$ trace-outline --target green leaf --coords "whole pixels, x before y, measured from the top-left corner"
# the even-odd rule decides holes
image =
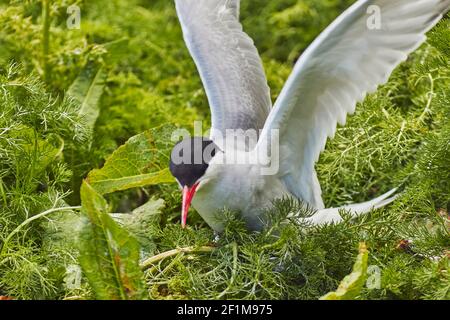
[[[78,211],[62,211],[52,214],[51,219],[41,221],[41,225],[43,232],[42,246],[48,250],[63,249],[70,250],[78,247],[77,236],[83,226],[83,217]]]
[[[20,143],[20,147],[17,148],[16,153],[18,160],[15,166],[18,173],[31,174],[35,177],[39,177],[54,160],[60,156],[64,148],[64,142],[57,134],[49,134],[43,139],[35,129],[21,125],[11,131],[7,138]],[[36,182],[36,181],[31,180],[27,182],[32,190]]]
[[[98,179],[97,181],[95,177],[92,181],[92,184],[95,189],[102,194],[105,194],[117,191],[133,188],[151,185],[156,185],[162,183],[173,182],[173,179],[168,169],[165,169],[158,172],[130,176],[111,178],[103,177]]]
[[[368,251],[365,244],[361,242],[359,250],[359,254],[353,267],[352,273],[345,277],[341,282],[337,290],[329,293],[321,297],[320,300],[349,300],[353,299],[358,296],[365,283],[367,277],[368,259]]]
[[[91,171],[88,176],[88,181],[97,192],[104,194],[127,189],[163,183],[171,183],[175,182],[167,167],[169,160],[169,155],[172,145],[170,138],[173,127],[169,126],[162,127],[151,129],[131,138],[122,146],[117,149],[107,160],[103,168]]]
[[[97,299],[141,299],[145,298],[145,292],[143,279],[143,275],[139,267],[139,245],[136,239],[131,236],[129,232],[121,227],[109,216],[105,199],[92,188],[88,183],[84,182],[81,188],[82,211],[88,219],[80,234],[80,254],[79,261]]]
[[[122,38],[117,40],[116,40],[102,44],[102,46],[107,52],[107,53],[104,58],[104,62],[108,65],[112,65],[115,64],[127,54],[129,49],[129,39],[127,38]]]
[[[113,217],[117,222],[131,232],[136,238],[141,246],[141,248],[146,255],[153,254],[157,249],[152,237],[158,233],[159,224],[161,220],[162,211],[165,207],[165,203],[163,199],[158,199],[152,198],[143,205],[135,209],[132,213],[114,214]]]
[[[93,62],[89,62],[84,68],[69,88],[67,94],[75,100],[79,105],[79,113],[84,119],[90,136],[92,136],[95,124],[100,112],[99,102],[104,90],[107,74],[103,67]]]
[[[45,140],[41,138],[37,131],[35,129],[23,125],[11,131],[9,138],[21,142],[20,149],[26,154],[38,153],[42,155],[40,159],[35,159],[38,164],[38,167],[44,169],[59,155],[60,155],[64,148],[64,142],[61,138],[54,134],[51,134],[46,137],[45,136]]]

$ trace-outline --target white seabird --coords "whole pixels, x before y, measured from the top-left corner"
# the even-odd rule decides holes
[[[314,166],[328,139],[335,135],[337,124],[344,125],[348,114],[353,114],[357,102],[363,101],[367,93],[376,91],[379,85],[387,82],[392,71],[426,40],[425,34],[440,20],[450,7],[450,0],[359,0],[334,21],[326,30],[322,32],[300,57],[273,107],[262,63],[254,44],[239,22],[239,0],[175,0],[176,8],[187,46],[196,64],[206,91],[211,110],[212,124],[211,137],[186,139],[175,146],[171,156],[170,170],[183,190],[182,225],[185,226],[190,203],[214,230],[220,232],[224,229],[223,221],[217,218],[217,212],[224,208],[239,211],[250,229],[257,230],[264,226],[264,211],[272,206],[274,199],[288,196],[296,198],[316,209],[318,213],[307,219],[316,224],[342,221],[338,210],[344,209],[356,216],[392,202],[395,189],[371,201],[337,208],[325,208],[321,195],[321,189]],[[258,131],[256,140],[229,147],[227,130]],[[271,139],[275,133],[277,143],[275,150]],[[193,161],[199,154],[201,161]],[[245,163],[235,159],[247,159]],[[276,167],[272,173],[268,167]]]

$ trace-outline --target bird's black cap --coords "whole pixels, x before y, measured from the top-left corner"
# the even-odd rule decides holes
[[[206,138],[200,137],[194,137],[183,140],[177,144],[176,144],[171,153],[171,157],[169,167],[172,174],[178,181],[183,186],[191,187],[203,176],[207,169],[211,160],[219,149],[214,143],[214,142]]]

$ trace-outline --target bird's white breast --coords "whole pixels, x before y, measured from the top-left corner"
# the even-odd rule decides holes
[[[237,164],[223,161],[222,154],[215,157],[209,166],[193,200],[192,204],[202,217],[214,230],[219,232],[223,230],[224,226],[223,218],[219,213],[226,208],[240,213],[250,229],[256,230],[261,228],[264,210],[271,206],[273,200],[289,195],[284,186],[276,176],[261,175],[261,167],[257,164]]]

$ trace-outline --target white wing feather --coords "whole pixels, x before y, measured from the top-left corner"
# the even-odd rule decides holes
[[[278,129],[280,137],[280,175],[289,191],[318,209],[323,209],[320,186],[316,176],[314,165],[325,146],[327,138],[335,135],[337,123],[344,125],[348,113],[353,113],[357,102],[362,101],[368,92],[374,92],[379,84],[385,83],[396,66],[406,59],[408,55],[425,41],[425,33],[439,21],[450,5],[450,0],[359,0],[332,23],[312,44],[301,56],[267,119],[257,150],[265,149],[272,129]],[[381,29],[370,28],[371,18],[379,8]]]
[[[258,132],[262,129],[271,108],[270,92],[264,72],[261,60],[251,38],[242,29],[242,25],[238,22],[239,10],[239,0],[175,0],[176,7],[179,19],[181,23],[186,44],[195,62],[206,90],[211,110],[212,128],[224,135],[226,129],[254,129]]]

